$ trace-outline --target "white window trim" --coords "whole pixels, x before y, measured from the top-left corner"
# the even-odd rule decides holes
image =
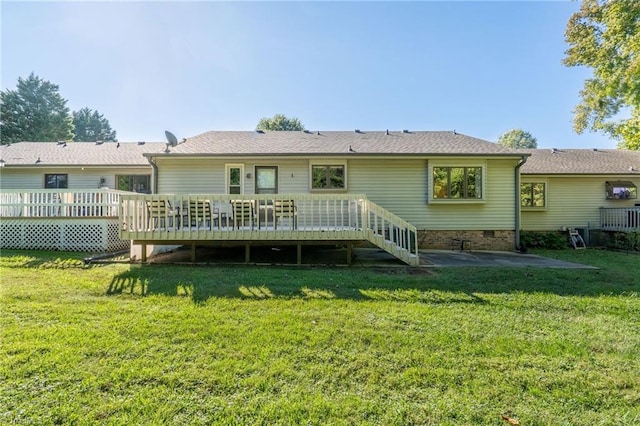
[[[229,188],[230,186],[230,169],[235,168],[240,168],[240,194],[245,194],[244,187],[244,164],[225,164],[225,193],[230,194]]]
[[[520,188],[518,188],[518,198],[520,205],[520,209],[523,211],[527,211],[531,212],[538,211],[546,211],[548,207],[548,203],[549,199],[548,195],[549,189],[549,184],[547,179],[521,178],[520,185],[524,184],[533,183],[542,183],[545,185],[544,198],[544,207],[535,207],[533,206],[529,207],[525,207],[521,205],[522,201],[520,198],[521,195]]]
[[[482,160],[481,162],[475,161],[461,160],[459,161],[453,160],[433,162],[433,160],[428,163],[428,204],[482,204],[487,202],[487,162]],[[433,168],[449,167],[447,168],[463,167],[469,168],[474,167],[478,167],[482,169],[482,198],[434,198],[433,190],[434,186],[433,177]]]
[[[347,192],[348,188],[348,178],[347,161],[338,159],[328,159],[324,160],[318,159],[314,159],[309,162],[309,179],[308,184],[310,192],[319,192],[323,193],[330,192]],[[342,166],[344,169],[344,188],[313,188],[313,166]]]

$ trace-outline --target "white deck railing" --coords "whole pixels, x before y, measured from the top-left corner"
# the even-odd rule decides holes
[[[601,229],[607,231],[614,231],[627,232],[636,230],[640,230],[640,207],[629,207],[625,208],[600,208],[600,219]]]
[[[415,227],[360,195],[348,194],[286,194],[264,195],[176,194],[129,195],[121,195],[120,213],[121,239],[159,243],[159,242],[236,241],[323,241],[368,240],[408,263],[415,263],[413,257],[417,258],[417,233]]]
[[[33,218],[88,217],[117,217],[119,209],[119,199],[122,194],[131,194],[127,192],[107,189],[85,190],[75,190],[44,189],[40,190],[1,190],[0,195],[0,217],[10,218]]]

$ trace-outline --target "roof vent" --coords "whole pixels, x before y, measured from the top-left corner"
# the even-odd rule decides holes
[[[592,149],[594,152],[598,152],[598,148],[594,148]]]
[[[305,129],[302,131],[306,134],[311,134],[312,132],[306,129]]]
[[[556,153],[558,153],[558,149],[554,148],[553,149],[552,147],[551,152],[555,154]]]
[[[410,133],[409,130],[405,129],[403,129],[402,132],[407,134]]]
[[[387,128],[386,133],[386,135],[389,135],[389,131]]]
[[[256,129],[256,133],[263,134],[265,133],[265,131],[261,129]]]
[[[35,163],[36,164],[40,164],[41,162],[41,161],[40,157],[38,157]]]
[[[452,131],[453,136],[454,135],[457,135],[457,133],[455,129]]]
[[[66,141],[59,141],[58,140],[57,145],[65,145],[66,143]]]
[[[105,141],[99,140],[94,143],[97,145],[102,145],[104,142]]]
[[[317,131],[317,135],[320,135],[321,134],[320,131]]]
[[[362,133],[360,129],[355,129],[355,133]]]
[[[145,143],[145,141],[140,141],[136,144],[140,145],[144,145]]]
[[[635,172],[637,170],[632,166],[630,166],[628,170],[631,172]]]
[[[349,154],[350,153],[355,153],[356,151],[352,148],[351,144],[348,149]]]

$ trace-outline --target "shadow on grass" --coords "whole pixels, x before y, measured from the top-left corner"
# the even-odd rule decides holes
[[[587,296],[640,294],[640,284],[636,274],[613,270],[567,270],[532,268],[458,268],[434,271],[421,268],[279,267],[237,266],[214,266],[162,265],[133,265],[130,270],[115,276],[107,289],[107,295],[127,294],[137,296],[163,295],[190,298],[196,302],[203,302],[210,298],[237,298],[259,300],[282,298],[317,299],[378,300],[432,303],[488,303],[482,295],[491,294],[532,293],[546,293],[564,296]]]

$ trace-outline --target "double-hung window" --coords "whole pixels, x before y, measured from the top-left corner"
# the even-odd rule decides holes
[[[525,182],[520,184],[520,193],[521,207],[526,208],[542,208],[546,207],[546,182]]]
[[[243,185],[244,165],[240,164],[227,164],[225,168],[225,178],[226,194],[243,194],[244,190]]]
[[[483,198],[482,167],[439,167],[433,167],[433,199],[458,199],[479,200]]]

